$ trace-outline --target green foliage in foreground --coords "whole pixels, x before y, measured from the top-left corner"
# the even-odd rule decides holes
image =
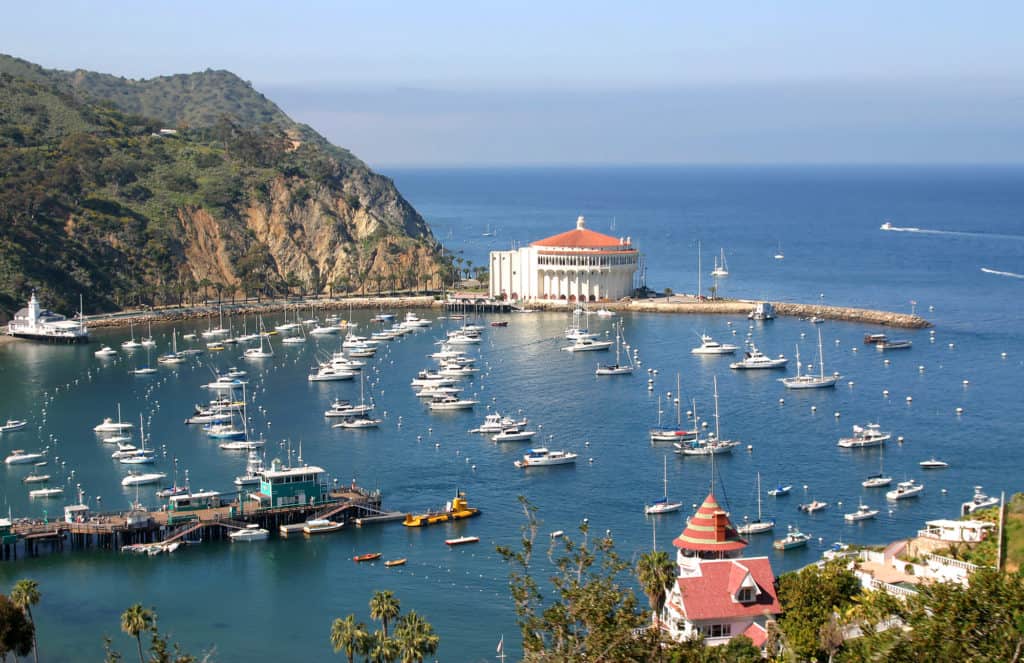
[[[370,633],[364,622],[357,622],[354,613],[342,618],[336,618],[332,624],[330,638],[335,653],[344,652],[349,663],[353,663],[359,655],[374,663],[387,663],[397,661],[404,663],[420,663],[437,652],[440,641],[431,624],[413,610],[401,615],[400,602],[391,591],[379,591],[374,594],[369,603],[371,618],[382,622],[382,629]],[[389,636],[388,625],[393,622],[395,626],[393,634]]]

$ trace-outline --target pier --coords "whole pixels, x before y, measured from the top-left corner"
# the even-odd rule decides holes
[[[381,494],[354,487],[329,492],[317,503],[279,507],[257,507],[240,499],[220,506],[189,511],[135,511],[95,514],[88,518],[71,522],[64,520],[16,520],[0,538],[0,560],[16,560],[20,550],[24,556],[33,557],[48,552],[75,551],[93,548],[120,551],[123,547],[140,545],[167,546],[172,544],[226,539],[229,532],[255,524],[274,533],[282,526],[296,526],[300,529],[307,520],[321,518],[350,523],[382,522],[397,519],[396,512],[385,513],[381,509]]]

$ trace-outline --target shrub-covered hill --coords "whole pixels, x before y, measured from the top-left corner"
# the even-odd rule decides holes
[[[102,74],[47,70],[18,59],[0,55],[0,314],[9,314],[21,306],[32,288],[38,289],[46,305],[59,310],[75,310],[81,292],[87,310],[109,310],[130,303],[168,303],[194,292],[237,294],[355,289],[366,283],[409,288],[431,282],[444,269],[437,244],[423,218],[402,198],[390,180],[376,174],[348,151],[332,145],[309,127],[293,122],[272,103],[230,72],[214,72],[132,81]]]

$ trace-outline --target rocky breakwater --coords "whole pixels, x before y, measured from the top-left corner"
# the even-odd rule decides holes
[[[906,314],[877,310],[847,307],[790,303],[773,303],[777,315],[800,317],[818,317],[833,320],[871,324],[890,327],[913,329],[920,329],[933,326],[930,322],[917,315]]]

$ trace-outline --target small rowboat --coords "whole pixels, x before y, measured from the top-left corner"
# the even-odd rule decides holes
[[[370,553],[359,555],[353,557],[353,561],[358,563],[363,562],[379,559],[383,553],[377,552],[375,553]]]
[[[405,565],[407,560],[405,557],[400,559],[390,560],[384,562],[384,567],[392,567]]]
[[[495,327],[507,327],[508,325],[508,321],[496,321],[490,323],[490,326]]]
[[[479,537],[473,536],[465,536],[452,539],[446,539],[445,543],[450,546],[453,546],[471,543],[476,543],[480,541]]]

